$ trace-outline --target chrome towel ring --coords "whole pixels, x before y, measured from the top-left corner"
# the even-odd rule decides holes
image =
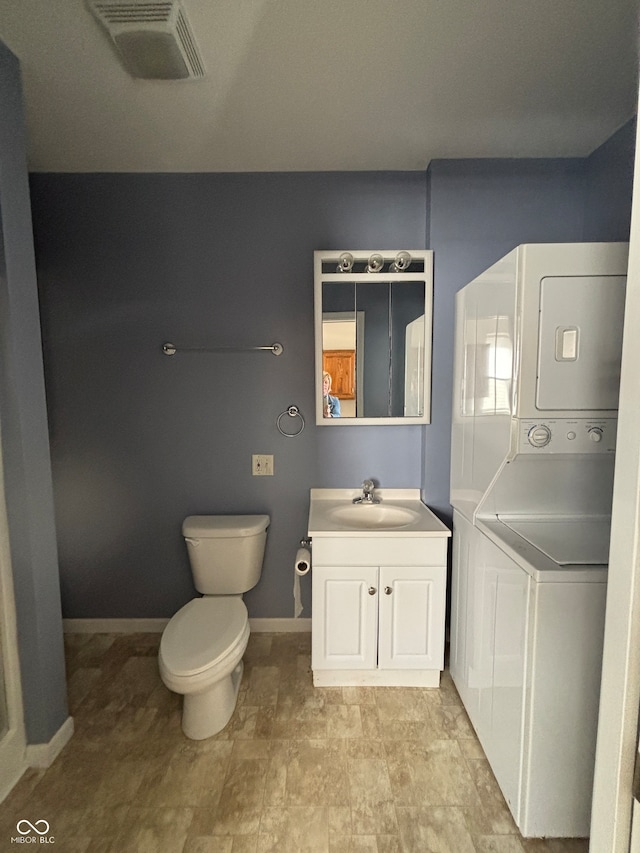
[[[276,423],[278,429],[281,434],[286,437],[294,437],[300,434],[305,429],[305,420],[297,406],[291,405],[283,412],[278,417]],[[286,432],[281,425],[282,418],[286,415],[292,418],[300,417],[301,424],[299,429],[295,432]]]

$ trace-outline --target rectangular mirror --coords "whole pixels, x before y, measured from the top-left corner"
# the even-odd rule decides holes
[[[316,423],[320,425],[417,424],[430,422],[431,351],[432,329],[432,252],[421,250],[408,251],[360,251],[344,252],[314,252],[316,387]]]

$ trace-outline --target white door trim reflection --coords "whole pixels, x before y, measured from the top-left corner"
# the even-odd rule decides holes
[[[6,708],[6,725],[1,725],[5,717],[4,709],[0,714],[0,802],[5,798],[27,767],[26,756],[26,743],[17,639],[16,612],[13,585],[7,516],[5,498],[2,459],[0,453],[0,669],[0,704]]]

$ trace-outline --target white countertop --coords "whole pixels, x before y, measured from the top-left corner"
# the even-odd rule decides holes
[[[375,489],[375,496],[380,502],[379,506],[397,507],[411,510],[417,516],[408,523],[400,527],[361,528],[351,527],[331,518],[331,512],[340,507],[353,506],[353,499],[363,494],[360,488],[353,489],[311,489],[308,535],[312,537],[364,537],[368,538],[445,537],[451,536],[451,532],[420,499],[420,489]],[[362,505],[362,511],[367,512],[370,506]]]

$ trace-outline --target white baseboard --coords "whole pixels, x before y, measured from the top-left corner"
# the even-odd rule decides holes
[[[440,684],[440,670],[313,670],[313,684],[320,687],[335,686],[393,686],[397,687],[414,686],[433,688],[438,688]]]
[[[162,633],[169,621],[169,619],[63,619],[63,628],[65,633]],[[287,632],[311,632],[311,618],[249,618],[250,630],[257,633],[264,632],[282,633]]]
[[[57,756],[72,737],[74,730],[73,717],[68,717],[53,737],[48,743],[36,744],[28,744],[26,748],[26,762],[29,767],[41,769],[45,769],[51,766]]]
[[[159,618],[123,619],[114,619],[63,619],[63,629],[65,633],[162,633],[170,619]]]
[[[256,633],[265,632],[283,633],[288,632],[311,632],[311,618],[250,618],[249,622],[251,631]]]

